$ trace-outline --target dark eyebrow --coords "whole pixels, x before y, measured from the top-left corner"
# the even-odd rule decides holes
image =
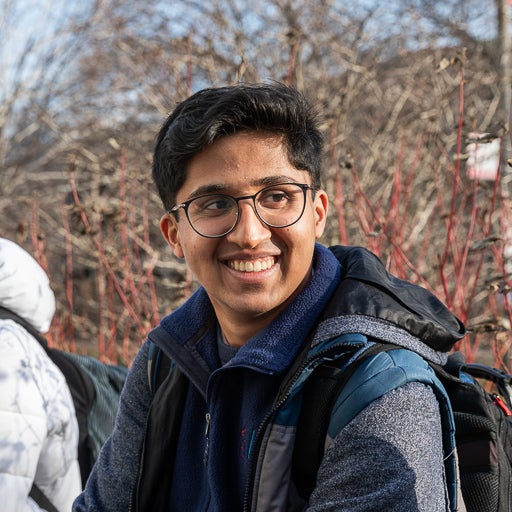
[[[276,176],[269,176],[262,179],[255,181],[254,185],[270,186],[275,185],[286,183],[299,183],[294,179],[285,175],[278,175]]]
[[[208,185],[201,186],[196,189],[189,195],[188,200],[197,197],[208,194],[225,193],[228,188],[227,186],[219,184],[210,184]]]
[[[220,193],[227,194],[229,187],[224,184],[207,184],[209,185],[200,186],[191,193],[187,199],[188,200],[204,195]],[[286,183],[298,183],[297,181],[286,175],[275,175],[273,176],[268,176],[254,181],[249,184],[252,186],[260,186],[264,187]]]

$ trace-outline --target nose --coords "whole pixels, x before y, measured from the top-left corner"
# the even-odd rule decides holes
[[[239,206],[240,209],[238,222],[234,230],[225,237],[230,241],[236,243],[239,247],[246,248],[255,248],[262,242],[270,238],[271,234],[270,228],[262,222],[257,215],[254,209],[254,204],[250,201],[243,200],[245,201],[240,201]]]

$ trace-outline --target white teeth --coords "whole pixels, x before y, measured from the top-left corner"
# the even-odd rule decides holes
[[[258,272],[269,269],[273,266],[274,262],[273,258],[269,258],[261,260],[249,261],[240,260],[230,261],[229,264],[230,268],[238,271],[251,273],[254,272]]]

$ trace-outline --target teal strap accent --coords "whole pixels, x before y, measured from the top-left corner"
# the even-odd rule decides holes
[[[333,409],[328,429],[328,435],[332,438],[368,405],[375,400],[383,396],[390,391],[411,382],[419,382],[431,387],[434,392],[439,403],[443,427],[443,445],[446,477],[451,510],[455,512],[457,508],[457,471],[455,455],[455,423],[449,398],[444,387],[437,377],[434,371],[422,357],[411,351],[399,348],[389,351],[376,353],[367,357],[355,371],[341,391]]]

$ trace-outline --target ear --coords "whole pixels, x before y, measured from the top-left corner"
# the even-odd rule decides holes
[[[171,248],[174,254],[179,258],[184,258],[184,253],[181,244],[180,239],[180,235],[178,227],[178,223],[174,215],[170,213],[166,213],[161,217],[160,222],[160,226],[163,236]]]
[[[315,218],[315,231],[316,239],[319,239],[322,235],[324,231],[326,223],[328,208],[328,196],[324,190],[318,190],[315,194],[314,204]]]

